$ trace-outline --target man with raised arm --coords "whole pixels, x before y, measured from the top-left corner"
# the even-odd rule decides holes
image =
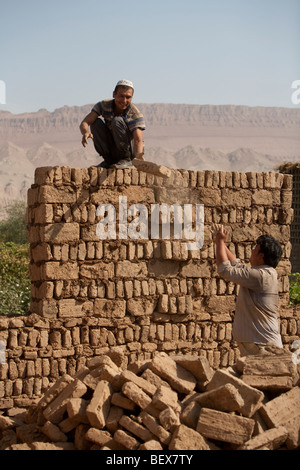
[[[256,240],[256,244],[251,253],[250,262],[251,267],[241,263],[229,250],[226,244],[229,233],[221,226],[216,225],[214,229],[213,238],[216,245],[216,262],[219,275],[227,281],[231,281],[239,285],[239,292],[237,297],[236,308],[233,325],[233,338],[238,344],[242,356],[250,354],[258,354],[264,351],[264,347],[271,344],[282,348],[282,340],[279,332],[278,317],[278,282],[277,273],[275,269],[282,255],[282,249],[280,243],[271,236],[267,235],[262,235]]]
[[[119,168],[121,169],[133,167],[132,160],[135,158],[144,160],[144,155],[143,132],[145,128],[144,116],[132,102],[134,90],[132,82],[125,80],[120,80],[115,87],[113,94],[113,99],[104,100],[95,104],[91,111],[83,120],[80,125],[80,130],[82,134],[82,143],[85,148],[90,137],[94,140],[94,147],[103,160],[98,166],[105,168]]]

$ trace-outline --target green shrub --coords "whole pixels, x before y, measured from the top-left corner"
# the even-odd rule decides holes
[[[1,241],[0,246],[0,315],[23,315],[28,314],[30,302],[30,282],[28,268],[29,263],[28,248],[28,244],[18,245],[12,242],[2,243]]]
[[[0,242],[13,242],[17,244],[26,244],[28,240],[27,236],[26,219],[26,205],[25,201],[12,201],[9,205],[5,207],[6,217],[5,219],[0,221]]]
[[[290,303],[295,304],[300,304],[300,273],[295,273],[291,275],[290,280],[289,294],[290,296]]]

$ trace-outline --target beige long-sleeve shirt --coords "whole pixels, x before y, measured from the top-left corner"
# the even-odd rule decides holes
[[[226,261],[220,264],[218,268],[218,273],[226,280],[234,282],[239,285],[239,291],[236,304],[236,308],[233,326],[233,339],[238,342],[252,342],[260,344],[264,344],[271,342],[282,348],[282,340],[279,332],[278,317],[278,279],[276,270],[268,265],[249,267],[241,263],[238,258],[232,262]]]

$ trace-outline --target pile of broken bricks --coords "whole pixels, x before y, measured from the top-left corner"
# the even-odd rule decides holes
[[[290,351],[269,347],[264,356],[250,356],[239,359],[233,367],[213,371],[206,358],[197,356],[169,356],[164,353],[156,354],[152,360],[137,363],[127,364],[125,356],[116,348],[107,355],[91,358],[75,376],[65,375],[59,378],[46,392],[38,402],[27,410],[12,409],[0,415],[0,450],[152,450],[251,450],[300,449],[300,390],[299,371]]]

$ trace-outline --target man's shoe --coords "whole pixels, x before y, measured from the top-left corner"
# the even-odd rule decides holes
[[[135,165],[133,165],[131,159],[123,159],[125,160],[120,160],[120,161],[112,165],[111,164],[111,168],[122,169],[131,168]]]
[[[94,165],[98,168],[103,168],[107,169],[111,167],[110,166],[104,159],[100,164],[96,165]]]

